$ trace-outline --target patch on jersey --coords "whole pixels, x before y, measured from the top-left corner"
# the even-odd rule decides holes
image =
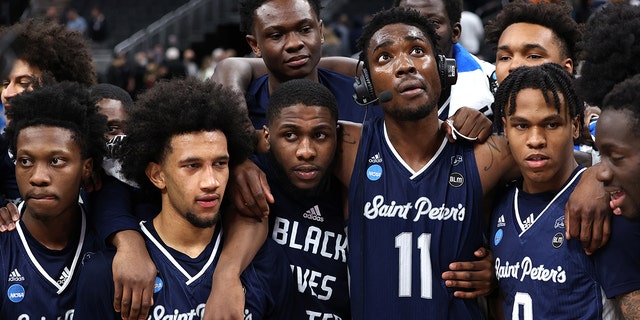
[[[154,293],[157,293],[163,289],[163,281],[160,277],[156,277],[154,285]]]
[[[506,226],[504,215],[501,215],[498,219],[496,227],[498,228]]]
[[[449,180],[449,184],[453,187],[459,187],[463,185],[464,183],[464,178],[461,174],[457,172],[454,172],[450,174]]]
[[[552,246],[557,249],[558,248],[559,248],[563,245],[564,241],[564,234],[560,232],[559,232],[555,234],[552,239]]]
[[[376,164],[369,166],[366,173],[367,174],[367,178],[371,181],[376,181],[381,178],[382,172],[382,168],[380,165]]]
[[[456,166],[464,161],[462,155],[454,155],[456,156],[452,156],[451,159],[452,166]]]
[[[252,320],[252,315],[248,309],[245,309],[244,312],[244,320]]]
[[[503,231],[502,229],[498,229],[495,234],[494,237],[494,246],[497,246],[501,241],[503,237]]]
[[[381,157],[380,153],[377,153],[368,160],[369,163],[374,164],[382,163],[383,161]]]
[[[318,205],[315,205],[315,206],[307,210],[303,215],[304,218],[320,222],[324,222],[324,218],[322,216]]]
[[[7,291],[7,295],[10,301],[17,303],[21,302],[23,300],[25,296],[25,290],[23,286],[19,284],[14,284],[9,287]]]
[[[25,279],[19,272],[17,268],[16,268],[9,274],[8,281],[9,282],[20,282],[25,280]]]
[[[86,252],[83,256],[81,262],[82,266],[83,265],[90,260],[95,253],[93,252]]]
[[[562,217],[557,218],[554,224],[554,229],[560,228],[564,228],[564,216],[560,216]]]

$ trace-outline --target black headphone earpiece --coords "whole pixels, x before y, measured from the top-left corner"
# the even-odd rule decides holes
[[[361,105],[365,105],[370,103],[377,98],[376,97],[370,74],[363,60],[362,53],[356,67],[356,74],[359,65],[362,63],[362,68],[360,76],[355,78],[353,85],[354,91],[353,97],[356,102]],[[443,55],[437,55],[437,66],[442,89],[452,85],[454,85],[457,81],[457,76],[458,78],[456,60],[447,57]]]
[[[355,77],[355,80],[353,84],[354,92],[353,97],[356,103],[363,105],[371,104],[376,97],[373,85],[370,78],[370,74],[364,63],[361,57],[356,66],[356,74],[358,66],[362,63],[362,67],[360,76]]]
[[[446,88],[446,87],[454,85],[457,81],[457,76],[458,78],[456,59],[448,58],[444,55],[437,55],[437,64],[441,85],[442,88]]]

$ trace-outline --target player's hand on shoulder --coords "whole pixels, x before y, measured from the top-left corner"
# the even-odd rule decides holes
[[[497,281],[493,261],[493,256],[491,251],[485,248],[481,247],[473,253],[480,260],[464,262],[454,262],[449,265],[450,271],[443,272],[442,277],[447,287],[459,289],[454,292],[454,296],[458,298],[475,298],[489,294],[497,285]]]
[[[12,231],[15,230],[15,223],[20,219],[20,215],[17,208],[15,204],[10,202],[4,207],[0,208],[0,232]]]
[[[467,107],[463,107],[455,111],[457,112],[443,123],[444,128],[448,135],[449,141],[453,142],[458,139],[463,139],[473,141],[477,143],[483,143],[493,132],[493,123],[481,112],[475,109]]]
[[[609,205],[610,196],[604,189],[603,184],[596,180],[595,176],[600,165],[596,165],[587,169],[583,174],[579,182],[570,196],[565,206],[565,223],[566,237],[580,240],[586,253],[589,254],[605,245],[609,238],[610,232],[610,220],[612,211]]]
[[[250,160],[246,160],[234,168],[230,177],[230,182],[229,195],[233,204],[237,209],[239,213],[249,217],[253,217],[257,219],[261,219],[268,216],[269,212],[269,204],[274,202],[267,180],[265,173],[254,163]]]

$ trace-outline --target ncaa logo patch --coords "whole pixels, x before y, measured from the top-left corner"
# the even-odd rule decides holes
[[[17,303],[21,302],[23,300],[25,296],[25,290],[23,286],[19,284],[14,284],[9,287],[7,291],[7,295],[10,301]]]
[[[503,237],[503,231],[502,229],[498,229],[495,234],[494,237],[494,246],[497,246],[501,241]]]
[[[154,285],[154,293],[157,293],[163,289],[163,281],[160,277],[156,277]]]
[[[559,232],[555,234],[552,239],[552,246],[557,249],[558,248],[559,248],[563,245],[564,241],[564,234]]]
[[[376,181],[381,178],[382,172],[382,168],[380,165],[376,164],[369,166],[366,173],[367,177],[370,181]]]
[[[452,172],[449,178],[449,184],[454,187],[459,187],[463,185],[464,183],[464,178],[461,174],[457,172]]]

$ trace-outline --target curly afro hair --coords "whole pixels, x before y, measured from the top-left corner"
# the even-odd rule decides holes
[[[538,2],[529,2],[515,1],[505,5],[496,18],[488,23],[485,28],[486,43],[496,46],[504,30],[513,24],[520,23],[527,23],[539,25],[550,29],[560,41],[560,47],[562,54],[566,57],[571,58],[576,64],[579,51],[579,44],[582,34],[581,29],[577,23],[571,16],[571,7],[564,3],[551,3],[542,1]]]
[[[627,79],[620,83],[616,84],[610,92],[604,97],[602,105],[602,111],[611,109],[616,110],[629,110],[635,119],[631,119],[635,129],[636,136],[640,135],[640,109],[640,73]]]
[[[267,122],[270,124],[280,115],[282,109],[298,104],[306,106],[318,106],[328,108],[334,121],[338,121],[338,110],[335,98],[329,89],[322,84],[306,79],[295,79],[282,83],[271,95],[268,104],[266,115]]]
[[[83,159],[91,158],[93,162],[93,170],[97,172],[101,169],[103,157],[106,153],[106,146],[104,138],[104,133],[107,129],[105,116],[99,113],[96,105],[86,88],[75,82],[63,82],[54,84],[16,96],[12,103],[11,114],[12,120],[6,129],[10,150],[13,155],[17,154],[16,149],[18,135],[22,129],[34,126],[45,126],[65,128],[72,132],[75,141],[81,149]]]
[[[358,49],[362,51],[359,58],[367,65],[366,55],[369,48],[369,43],[373,35],[382,28],[388,25],[399,23],[416,27],[422,31],[429,39],[435,54],[441,54],[438,50],[436,44],[440,37],[435,32],[434,25],[428,18],[423,16],[416,10],[402,7],[396,7],[390,9],[381,11],[374,15],[371,21],[366,25],[360,38],[358,39],[357,44]]]
[[[129,114],[134,106],[133,100],[128,92],[121,88],[117,86],[111,84],[105,83],[101,83],[91,87],[90,90],[91,96],[98,102],[103,99],[109,99],[119,101],[122,103],[125,113]]]
[[[506,118],[514,113],[516,109],[516,98],[518,93],[524,89],[540,89],[544,94],[545,102],[550,103],[552,102],[558,112],[562,115],[562,104],[559,96],[562,95],[565,105],[568,110],[570,118],[578,117],[582,124],[584,105],[577,95],[573,85],[573,78],[567,71],[557,64],[551,63],[547,63],[539,66],[527,67],[520,67],[511,72],[498,88],[495,99],[495,106],[499,112],[497,116]]]
[[[610,3],[601,10],[593,15],[586,25],[586,29],[583,40],[584,51],[582,55],[584,62],[580,70],[580,76],[577,80],[577,90],[589,105],[603,106],[603,98],[616,84],[640,72],[640,7],[621,3]]]
[[[90,49],[80,33],[71,31],[62,25],[42,19],[31,19],[0,29],[0,37],[11,33],[16,37],[11,46],[16,58],[26,61],[30,65],[38,68],[42,71],[50,74],[57,82],[68,81],[77,82],[85,86],[90,86],[96,83],[96,74]]]
[[[248,34],[253,34],[253,19],[257,9],[264,4],[273,0],[247,0],[239,2],[239,6],[240,24],[241,30]],[[322,8],[320,0],[306,0],[309,4],[315,13],[317,18],[320,19],[320,11]]]
[[[241,100],[239,94],[211,81],[202,82],[196,79],[178,79],[167,82],[160,82],[139,97],[135,107],[129,116],[129,125],[125,142],[118,157],[123,165],[122,171],[126,178],[134,181],[147,191],[156,190],[147,177],[145,171],[150,162],[161,163],[170,150],[171,139],[177,135],[195,132],[220,130],[226,137],[231,166],[241,163],[252,153],[254,131],[249,132],[244,124],[248,116],[246,109],[240,108]]]

